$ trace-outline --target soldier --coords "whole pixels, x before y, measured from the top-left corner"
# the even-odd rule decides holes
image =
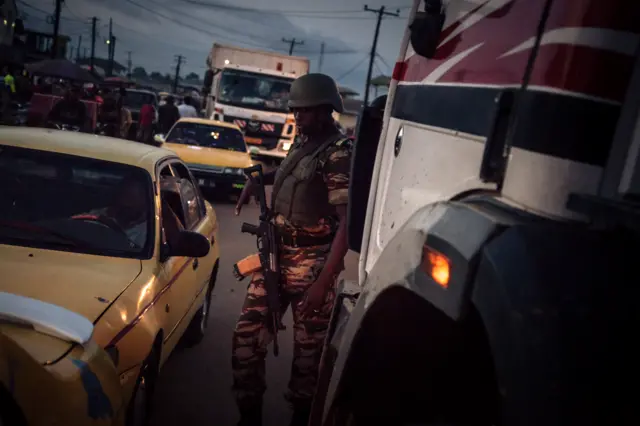
[[[290,305],[293,313],[294,353],[288,392],[285,397],[293,408],[292,425],[307,425],[318,376],[318,368],[322,349],[335,299],[337,277],[344,267],[344,257],[348,251],[346,221],[350,169],[351,141],[338,130],[332,117],[332,111],[343,112],[343,104],[335,82],[329,76],[322,74],[308,74],[299,78],[292,84],[288,104],[295,117],[298,135],[288,155],[276,171],[265,174],[265,183],[273,185],[272,202],[276,224],[280,232],[280,304],[282,314]],[[232,351],[233,388],[241,415],[240,425],[260,426],[262,422],[262,396],[266,389],[265,376],[265,358],[272,336],[266,324],[267,305],[263,274],[255,273],[250,283],[240,317],[234,331]],[[252,189],[249,180],[236,206],[236,216]]]

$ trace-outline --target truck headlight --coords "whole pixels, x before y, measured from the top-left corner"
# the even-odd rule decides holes
[[[282,145],[283,152],[284,151],[289,151],[291,147],[291,143],[289,142],[284,142]]]

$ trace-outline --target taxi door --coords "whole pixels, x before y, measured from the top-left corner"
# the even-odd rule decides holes
[[[176,162],[171,165],[176,174],[181,179],[181,192],[187,225],[188,230],[202,234],[209,240],[211,247],[209,254],[202,258],[195,260],[196,264],[196,280],[194,292],[194,297],[201,301],[200,294],[207,289],[217,255],[214,237],[215,225],[213,216],[208,216],[205,202],[198,188],[197,182],[193,178],[185,164],[181,162]],[[200,303],[196,303],[195,309],[200,308]]]
[[[193,302],[193,296],[196,286],[196,278],[198,266],[198,259],[183,257],[173,256],[163,261],[164,288],[168,295],[168,301],[165,305],[166,321],[165,349],[163,353],[170,353],[180,339],[186,327],[186,317]],[[166,164],[160,170],[161,219],[161,240],[163,244],[182,229],[189,229],[182,196],[180,180],[176,175],[171,164]]]

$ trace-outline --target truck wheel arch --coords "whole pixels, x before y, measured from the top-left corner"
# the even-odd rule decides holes
[[[486,339],[480,317],[474,309],[463,322],[456,323],[420,296],[404,286],[391,286],[380,293],[365,312],[357,332],[352,340],[335,396],[330,403],[329,416],[345,407],[370,421],[397,421],[398,406],[410,416],[423,415],[426,401],[437,404],[445,409],[459,407],[461,392],[457,391],[458,397],[449,403],[441,397],[457,390],[456,386],[465,374],[468,382],[484,388],[493,385],[493,370],[485,368],[477,368],[478,377],[468,378],[474,371],[471,367],[456,371],[441,367],[454,359],[462,361],[461,356],[479,346],[484,348],[474,359],[484,365],[491,360],[490,348],[484,347]],[[495,393],[484,392],[485,397],[473,403],[475,413],[484,411],[488,417],[495,414]],[[467,396],[473,394],[474,385],[467,385]],[[407,401],[414,401],[413,410],[405,406]],[[462,335],[473,336],[473,339],[460,339]],[[452,343],[444,346],[443,341]]]

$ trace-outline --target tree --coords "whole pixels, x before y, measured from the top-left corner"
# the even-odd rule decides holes
[[[155,81],[162,81],[163,79],[163,78],[162,74],[156,71],[152,71],[150,75],[150,78]]]
[[[199,80],[199,75],[193,72],[190,72],[185,78],[185,80],[195,81]]]
[[[142,67],[135,67],[132,72],[132,77],[135,78],[143,78],[143,79],[148,77],[146,70]]]

